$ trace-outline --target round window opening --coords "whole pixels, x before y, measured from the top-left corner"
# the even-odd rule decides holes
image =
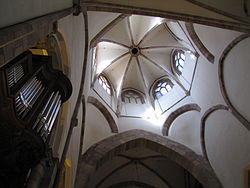
[[[139,49],[137,47],[133,47],[131,50],[131,54],[135,56],[139,55]]]
[[[138,49],[137,48],[133,48],[132,51],[132,52],[134,55],[138,53]]]

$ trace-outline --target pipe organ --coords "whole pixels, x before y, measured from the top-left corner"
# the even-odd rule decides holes
[[[29,50],[14,59],[11,62],[0,68],[0,154],[0,187],[23,187],[28,174],[31,170],[42,158],[46,157],[46,153],[49,148],[48,144],[50,140],[52,131],[55,129],[55,123],[61,107],[64,102],[68,100],[72,92],[72,86],[68,78],[62,72],[52,68],[52,56],[33,55]]]

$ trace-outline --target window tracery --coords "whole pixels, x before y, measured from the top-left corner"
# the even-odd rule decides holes
[[[105,76],[104,75],[100,75],[98,78],[98,81],[99,83],[110,96],[111,94],[111,86],[109,82]]]
[[[145,103],[144,98],[142,94],[134,90],[128,89],[130,90],[126,90],[122,92],[122,101],[126,103],[139,104],[143,104]]]
[[[173,64],[175,70],[179,75],[182,74],[184,68],[185,62],[186,64],[185,59],[185,52],[181,50],[176,50],[178,51],[175,51],[173,56],[174,62],[173,61],[174,66]]]
[[[158,99],[166,94],[172,89],[174,85],[170,79],[166,78],[159,80],[154,86],[153,91],[153,95],[155,99]]]

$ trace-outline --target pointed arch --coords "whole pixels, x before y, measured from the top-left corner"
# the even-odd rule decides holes
[[[86,187],[91,177],[97,169],[103,165],[103,164],[119,154],[119,153],[127,151],[131,149],[138,148],[145,148],[154,151],[176,163],[185,169],[189,172],[206,188],[222,188],[222,186],[212,169],[207,160],[201,156],[197,154],[185,146],[169,139],[153,133],[142,130],[131,130],[121,133],[120,133],[103,140],[89,148],[87,152],[81,157],[80,172],[78,175],[80,177],[76,183],[77,187]]]
[[[112,85],[108,78],[108,77],[103,74],[100,74],[98,77],[98,79],[99,83],[102,87],[108,94],[112,96],[113,94],[114,96],[114,91],[112,90],[114,90]]]
[[[110,128],[112,133],[118,133],[118,127],[114,119],[106,107],[97,99],[91,96],[89,96],[87,100],[87,102],[95,106],[104,116],[109,124]]]
[[[134,186],[142,188],[142,187],[145,188],[157,188],[151,185],[147,184],[146,184],[142,182],[136,181],[128,181],[126,182],[121,182],[110,186],[107,188],[118,188],[123,187],[127,186],[126,187],[130,186]]]
[[[191,38],[193,42],[199,50],[209,62],[214,63],[214,59],[215,59],[214,55],[206,48],[200,39],[195,31],[194,26],[192,23],[186,23],[185,25],[188,33]]]
[[[170,127],[174,120],[180,115],[186,112],[194,110],[195,111],[201,112],[199,111],[201,111],[201,107],[200,109],[199,105],[195,104],[188,104],[186,105],[185,105],[177,109],[171,113],[164,123],[162,131],[163,136],[168,136]]]
[[[212,6],[210,5],[197,0],[186,0],[189,2],[201,7],[214,12],[225,16],[240,21],[244,23],[248,23],[247,22],[245,19],[240,16],[238,16],[234,14],[222,10],[217,7]],[[243,4],[244,4],[243,6],[245,12],[245,4],[247,3],[244,3],[248,0],[244,0]]]
[[[79,167],[81,156],[82,151],[83,147],[84,133],[85,129],[86,109],[86,100],[84,95],[82,95],[82,102],[81,100],[82,106],[82,115],[81,130],[80,141],[80,145],[78,157],[78,163],[76,169],[76,173],[80,172],[79,171]]]
[[[144,104],[145,102],[145,94],[138,90],[133,88],[127,88],[123,89],[123,90],[121,94],[121,98],[123,102],[133,103],[138,104]]]
[[[165,95],[167,93],[173,88],[174,84],[171,80],[172,79],[167,78],[164,78],[160,79],[153,83],[152,88],[152,95],[155,100],[157,99],[157,100],[161,97]]]
[[[219,110],[228,110],[228,107],[227,107],[223,105],[220,104],[216,105],[208,109],[204,114],[201,119],[200,130],[200,134],[201,146],[202,152],[204,157],[208,160],[207,152],[206,152],[205,135],[205,123],[207,119],[214,111]]]
[[[54,39],[56,42],[55,44],[58,49],[58,50],[60,53],[61,65],[62,63],[61,67],[62,71],[69,77],[70,77],[70,72],[71,74],[70,68],[70,64],[68,55],[68,51],[67,47],[66,42],[61,32],[57,30],[56,30],[53,35],[52,35]]]
[[[224,50],[219,60],[218,66],[218,70],[219,84],[220,90],[224,100],[231,112],[249,131],[250,129],[250,123],[235,107],[232,103],[228,95],[228,93],[225,85],[224,74],[224,66],[225,60],[230,51],[237,45],[242,41],[250,37],[250,34],[242,34],[233,40]]]
[[[125,14],[138,14],[148,16],[159,16],[159,17],[171,19],[183,21],[195,23],[222,28],[229,29],[246,33],[249,32],[248,24],[243,22],[240,25],[236,22],[228,21],[222,17],[217,19],[215,18],[200,16],[194,16],[189,14],[185,14],[178,12],[174,12],[164,11],[157,9],[148,8],[142,7],[131,6],[123,4],[113,3],[107,3],[103,2],[102,4],[101,2],[97,3],[88,1],[86,2],[81,3],[81,7],[89,11],[96,11],[117,12]],[[216,12],[213,8],[211,12]],[[202,7],[201,11],[205,10]]]

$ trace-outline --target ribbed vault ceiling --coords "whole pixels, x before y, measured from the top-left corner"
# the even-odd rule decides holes
[[[119,98],[122,90],[128,88],[136,89],[142,92],[149,99],[150,88],[155,81],[160,78],[166,76],[178,84],[182,88],[184,88],[176,75],[172,72],[171,64],[172,52],[176,49],[188,50],[173,33],[168,26],[167,20],[162,18],[136,15],[132,15],[126,17],[108,31],[100,40],[95,49],[95,58],[94,56],[95,70],[93,82],[94,84],[98,77],[102,73],[108,77],[114,88],[116,97]]]

